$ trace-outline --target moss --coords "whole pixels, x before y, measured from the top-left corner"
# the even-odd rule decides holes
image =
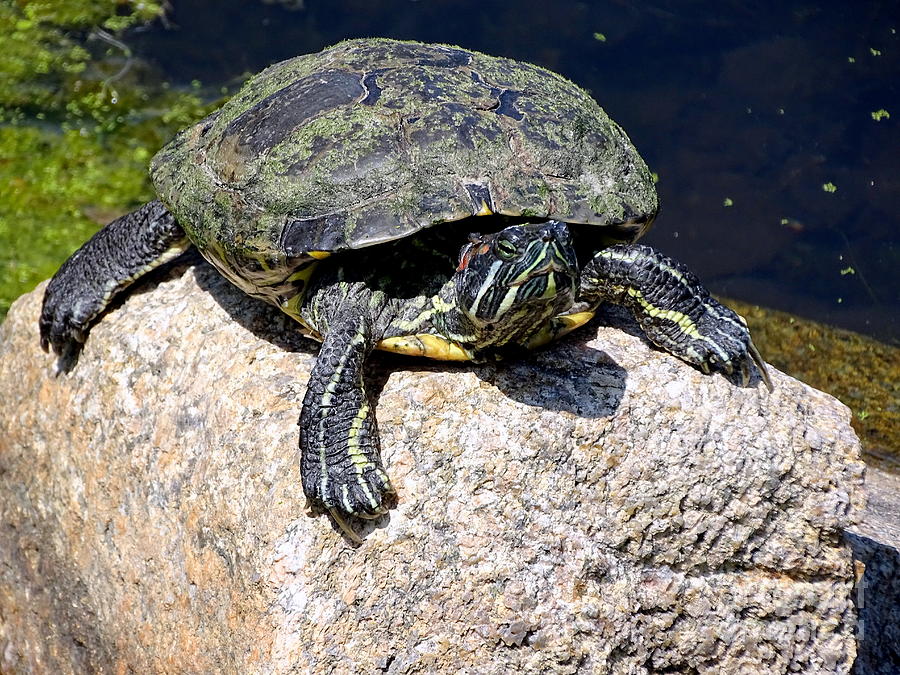
[[[900,348],[881,343],[862,335],[793,316],[786,313],[728,300],[727,302],[747,319],[755,343],[766,360],[779,369],[816,388],[830,393],[848,406],[853,413],[852,425],[860,438],[867,461],[895,471],[900,467]]]
[[[76,0],[68,2],[23,2],[0,5],[0,151],[0,184],[9,187],[0,203],[0,320],[13,299],[56,271],[57,266],[106,221],[153,197],[146,169],[151,155],[178,129],[207,112],[197,91],[174,92],[148,74],[146,67],[132,56],[120,33],[126,28],[156,18],[161,11],[159,3],[115,0]]]

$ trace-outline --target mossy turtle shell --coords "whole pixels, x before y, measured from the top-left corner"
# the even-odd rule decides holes
[[[525,63],[448,46],[378,39],[344,41],[319,53],[301,56],[273,65],[253,78],[221,109],[179,135],[155,157],[150,171],[161,199],[177,217],[200,250],[261,259],[321,257],[329,252],[372,245],[406,236],[434,225],[488,212],[610,227],[610,234],[626,241],[638,238],[657,212],[657,196],[647,167],[624,132],[585,91],[553,72]]]

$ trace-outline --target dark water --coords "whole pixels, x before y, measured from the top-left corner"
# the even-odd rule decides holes
[[[900,345],[900,34],[900,2],[758,2],[669,0],[586,2],[430,0],[310,0],[269,4],[250,0],[174,1],[166,23],[128,37],[136,52],[158,65],[174,83],[233,84],[268,64],[352,37],[380,36],[452,43],[497,55],[526,60],[556,70],[586,88],[627,131],[659,179],[662,213],[648,241],[687,263],[718,293],[824,321]]]

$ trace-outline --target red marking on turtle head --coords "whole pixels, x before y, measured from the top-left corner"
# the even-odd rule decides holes
[[[480,233],[470,233],[468,236],[469,243],[463,246],[460,252],[457,271],[461,271],[466,269],[473,258],[477,255],[484,254],[490,250],[490,246],[486,244],[484,239]]]
[[[457,271],[462,271],[467,268],[470,261],[474,254],[475,244],[468,244],[463,247],[460,253],[459,262],[457,269]]]

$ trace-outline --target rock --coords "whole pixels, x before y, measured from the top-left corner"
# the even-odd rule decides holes
[[[858,581],[854,596],[858,611],[858,656],[854,672],[858,675],[895,675],[900,672],[900,478],[869,466],[866,476],[868,503],[863,519],[848,535],[857,564]]]
[[[737,387],[721,375],[707,376],[648,346],[628,319],[615,311],[601,318],[617,328],[592,326],[518,362],[485,366],[445,365],[379,355],[372,368],[386,466],[398,491],[398,504],[385,518],[358,526],[365,543],[354,547],[326,517],[307,512],[298,473],[296,418],[315,350],[280,313],[235,291],[203,263],[170,268],[142,285],[95,326],[78,363],[57,375],[54,358],[38,349],[37,322],[42,288],[16,302],[0,330],[0,670],[9,672],[436,672],[849,672],[855,657],[854,566],[842,531],[856,522],[861,508],[863,470],[846,408],[834,399],[775,371],[775,389]]]

